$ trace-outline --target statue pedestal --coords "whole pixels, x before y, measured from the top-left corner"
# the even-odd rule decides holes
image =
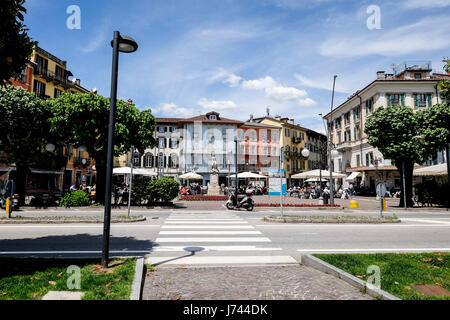
[[[218,175],[217,173],[211,173],[210,176],[210,181],[207,193],[209,195],[220,195],[220,189]]]

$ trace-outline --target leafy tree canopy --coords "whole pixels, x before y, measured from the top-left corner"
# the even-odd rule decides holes
[[[41,153],[42,147],[49,138],[49,127],[47,120],[50,116],[49,112],[46,108],[44,102],[34,94],[23,89],[10,86],[0,86],[0,137],[2,148],[7,154],[7,162],[10,164],[14,163],[18,166],[25,166],[37,160]]]
[[[27,33],[28,30],[23,23],[26,10],[23,6],[26,0],[1,0],[0,13],[0,85],[2,85],[12,77],[17,77],[24,68],[25,68],[27,61],[32,53],[32,49],[37,43],[31,40]]]

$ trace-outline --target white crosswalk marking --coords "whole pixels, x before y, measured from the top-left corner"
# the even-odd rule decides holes
[[[237,215],[223,213],[201,214],[180,214],[172,213],[164,222],[158,236],[155,240],[156,244],[152,249],[151,254],[147,255],[146,263],[159,266],[188,265],[238,265],[249,264],[253,265],[276,264],[292,264],[297,262],[293,257],[286,255],[279,255],[281,248],[270,247],[271,240],[263,236],[261,232]]]

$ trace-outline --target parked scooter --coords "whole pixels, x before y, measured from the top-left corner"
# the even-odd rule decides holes
[[[6,201],[9,196],[10,199],[10,204],[12,211],[20,209],[19,208],[19,195],[14,193],[15,189],[15,185],[14,181],[10,180],[8,181],[6,181],[6,182],[3,189],[1,189],[0,201],[0,205],[1,209],[6,209]]]
[[[226,206],[229,210],[244,208],[248,211],[252,211],[254,207],[254,200],[249,195],[245,195],[244,197],[238,199],[234,193],[230,193],[229,196]]]

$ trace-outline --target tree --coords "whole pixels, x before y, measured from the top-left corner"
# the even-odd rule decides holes
[[[26,0],[3,0],[0,9],[0,85],[4,85],[11,77],[17,77],[25,67],[28,60],[32,53],[33,48],[37,43],[31,40],[27,33],[28,30],[23,23],[24,18],[23,13],[26,13],[26,9],[23,6]]]
[[[6,162],[10,165],[15,164],[16,168],[16,187],[22,204],[24,203],[25,195],[26,172],[28,165],[35,163],[41,158],[42,152],[42,147],[48,139],[49,131],[49,126],[47,120],[50,116],[49,112],[46,108],[44,102],[34,94],[27,91],[21,88],[16,88],[12,86],[0,86],[0,133],[1,147],[7,155]]]
[[[104,185],[106,171],[108,131],[110,99],[93,93],[79,94],[64,93],[59,97],[47,102],[52,114],[50,121],[52,133],[55,141],[74,145],[75,147],[84,145],[89,153],[95,160],[97,175],[97,182],[96,197],[97,201],[103,203],[105,194]],[[132,145],[140,152],[155,146],[157,142],[153,136],[155,121],[150,110],[139,111],[135,106],[119,100],[117,106],[114,139],[114,156],[119,156],[129,151]]]
[[[403,181],[403,165],[404,167],[407,206],[413,206],[412,195],[412,187],[414,163],[422,163],[438,152],[445,149],[450,140],[450,109],[448,105],[442,104],[438,104],[431,107],[415,112],[408,106],[379,107],[367,120],[365,126],[365,132],[368,136],[368,142],[379,150],[385,158],[393,159],[400,173],[401,181]],[[403,182],[401,185],[402,195],[400,201],[400,206],[404,206],[403,187]],[[419,135],[423,138],[419,140]]]
[[[415,162],[423,163],[423,150],[418,141],[414,138],[417,134],[417,119],[412,109],[407,106],[393,106],[387,108],[381,107],[376,110],[366,121],[364,130],[368,137],[369,144],[375,147],[382,153],[384,158],[392,159],[400,173],[401,181],[403,180],[403,168],[405,175],[405,179],[407,206],[413,206],[412,195],[412,190],[413,170]],[[404,191],[402,182],[401,187],[402,195],[400,201],[400,206],[404,206]]]

